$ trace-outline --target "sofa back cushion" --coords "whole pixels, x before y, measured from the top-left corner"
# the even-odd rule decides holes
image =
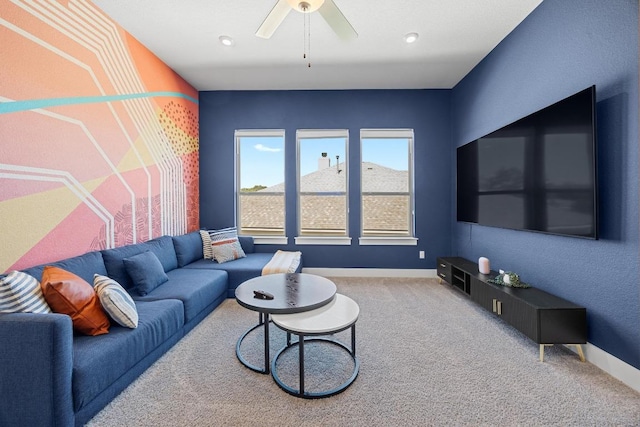
[[[250,253],[254,253],[254,242],[253,237],[249,236],[238,236],[238,239],[245,254]]]
[[[203,250],[203,244],[201,235],[199,231],[195,231],[184,235],[172,237],[177,259],[178,267],[182,267],[204,257]]]
[[[117,282],[126,289],[130,289],[135,286],[126,270],[123,259],[148,251],[153,252],[160,262],[165,272],[167,272],[177,268],[178,263],[172,239],[170,236],[164,236],[142,243],[129,245],[111,249],[103,250],[102,255],[106,269],[106,275]]]
[[[92,285],[94,274],[106,275],[107,273],[101,252],[95,251],[78,256],[55,262],[33,267],[23,270],[26,273],[34,277],[39,281],[41,281],[43,269],[47,265],[56,266],[72,273],[78,276],[88,283]]]

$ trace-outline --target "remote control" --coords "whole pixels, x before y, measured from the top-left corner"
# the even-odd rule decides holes
[[[270,300],[274,299],[274,296],[271,294],[265,291],[261,290],[254,290],[254,298],[262,299],[266,300]]]

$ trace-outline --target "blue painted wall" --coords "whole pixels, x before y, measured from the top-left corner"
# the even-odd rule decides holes
[[[636,0],[546,0],[498,46],[453,90],[200,92],[200,211],[201,227],[218,228],[234,224],[233,130],[281,128],[286,129],[287,233],[292,243],[296,233],[295,160],[295,130],[303,128],[347,128],[350,132],[350,206],[349,223],[353,246],[284,246],[278,248],[303,250],[306,267],[434,268],[436,255],[457,255],[472,259],[487,255],[493,267],[517,271],[526,282],[588,307],[589,342],[640,369],[640,308],[638,182],[638,4]],[[599,150],[600,240],[595,241],[455,223],[455,148],[574,93],[593,84],[597,85],[597,111]],[[416,141],[416,229],[419,247],[359,247],[357,241],[360,217],[357,194],[359,187],[359,129],[379,127],[415,128]],[[418,249],[428,252],[425,262],[417,258]],[[270,251],[274,246],[261,247],[257,250]]]
[[[596,84],[599,169],[600,215],[600,240],[595,241],[453,223],[454,252],[469,259],[485,256],[490,259],[492,267],[519,272],[525,281],[587,307],[590,343],[640,369],[640,313],[638,176],[638,2],[634,0],[546,0],[498,46],[452,91],[452,158],[457,147],[591,85]]]
[[[200,92],[200,214],[201,228],[219,228],[234,225],[234,130],[239,129],[285,129],[286,197],[286,232],[291,243],[287,246],[258,246],[257,251],[271,251],[275,249],[302,250],[305,267],[353,268],[358,267],[389,268],[435,268],[435,258],[440,255],[450,253],[452,248],[450,234],[452,215],[450,200],[452,188],[450,178],[451,143],[450,126],[450,90],[355,90],[351,91],[222,91]],[[360,186],[359,165],[360,161],[359,134],[361,128],[413,128],[415,132],[415,153],[416,235],[419,239],[418,246],[358,246],[360,225],[359,190]],[[352,246],[294,246],[293,239],[296,235],[296,144],[295,135],[297,129],[349,129],[349,183],[350,199],[349,228],[352,239]],[[426,260],[418,259],[418,250],[426,250]]]

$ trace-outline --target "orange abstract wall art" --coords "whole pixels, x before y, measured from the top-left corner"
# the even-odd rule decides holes
[[[88,0],[42,1],[0,0],[0,225],[0,272],[32,266],[96,250],[145,241],[161,235],[178,235],[199,227],[198,159],[198,92]]]

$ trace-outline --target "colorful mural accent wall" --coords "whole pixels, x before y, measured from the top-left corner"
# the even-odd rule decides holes
[[[0,272],[32,266],[96,250],[144,241],[163,235],[177,235],[197,229],[199,225],[198,162],[198,92],[88,0],[54,1],[0,0],[0,243]]]

